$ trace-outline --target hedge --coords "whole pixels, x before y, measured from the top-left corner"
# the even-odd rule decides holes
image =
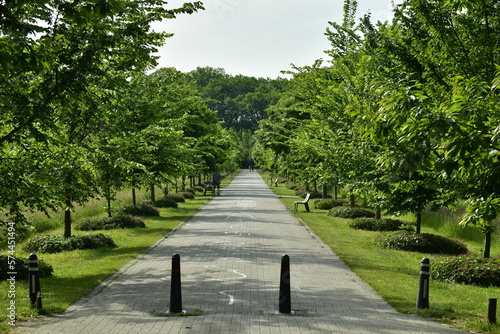
[[[342,207],[336,207],[330,210],[328,214],[330,216],[344,218],[352,218],[371,217],[375,217],[375,213],[369,210],[358,207],[350,207],[344,206]]]
[[[51,235],[39,235],[29,239],[24,249],[25,251],[33,253],[57,253],[65,251],[69,251],[79,249],[115,248],[117,246],[110,237],[103,234],[90,234],[88,235],[73,236],[68,238],[58,235],[57,236]]]
[[[146,227],[144,220],[140,217],[125,214],[121,214],[113,217],[101,217],[85,218],[81,220],[75,225],[75,229],[85,231],[105,230],[116,229],[142,228]]]
[[[493,286],[500,287],[500,259],[495,259],[475,257],[461,256],[462,257],[445,258],[431,262],[431,268],[430,273],[432,279],[452,283],[458,283],[488,287]]]
[[[29,262],[27,259],[19,258],[15,258],[15,268],[16,276],[15,274],[16,280],[27,279],[29,278]],[[4,281],[9,278],[10,278],[7,273],[14,271],[9,268],[9,259],[7,255],[0,255],[0,280]],[[41,278],[50,277],[53,275],[53,267],[39,258],[38,263],[39,273]]]
[[[317,199],[313,200],[316,209],[323,210],[330,210],[335,207],[337,207],[344,206],[346,202],[345,200],[337,200],[328,198],[326,199]]]
[[[400,220],[384,218],[385,219],[367,218],[357,218],[357,219],[348,223],[349,228],[358,229],[372,231],[398,231],[403,230],[410,231],[414,231],[414,228]]]
[[[382,248],[393,249],[425,253],[440,254],[459,255],[468,253],[467,246],[461,241],[437,235],[426,233],[416,234],[418,233],[407,231],[400,231],[396,232],[383,232],[378,235],[375,240],[375,244]]]
[[[122,208],[123,213],[135,216],[160,216],[160,213],[158,209],[152,205],[144,202],[143,202],[133,206],[135,205],[128,205]]]

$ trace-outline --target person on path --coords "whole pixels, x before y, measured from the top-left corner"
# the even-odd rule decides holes
[[[217,188],[217,192],[219,196],[220,194],[220,190],[221,176],[219,172],[220,171],[215,171],[212,176],[212,183],[214,187],[214,192],[216,187]]]

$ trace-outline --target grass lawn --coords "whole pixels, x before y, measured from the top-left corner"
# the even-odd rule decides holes
[[[118,247],[114,249],[80,250],[51,254],[38,254],[38,258],[52,265],[54,269],[54,277],[41,279],[41,287],[43,308],[40,314],[46,314],[61,313],[73,303],[90,293],[96,286],[147,249],[161,238],[168,237],[168,233],[197,213],[200,208],[212,199],[207,192],[207,197],[199,193],[194,200],[188,200],[184,203],[180,203],[178,208],[160,209],[160,217],[145,217],[146,228],[140,228],[121,230],[98,231],[93,233],[103,233],[112,237]],[[10,300],[15,300],[15,308],[17,315],[17,320],[27,320],[38,316],[37,311],[30,306],[28,295],[29,289],[27,280],[16,280],[15,285],[15,299],[9,297],[9,282],[5,281],[0,282],[0,333],[7,333],[14,328],[8,324],[7,311]],[[18,243],[16,247],[16,258],[27,258],[29,254],[21,250],[24,243]],[[59,227],[50,231],[52,235],[63,234],[63,228]],[[223,179],[222,188],[234,178],[234,174]],[[73,234],[89,234],[94,232],[87,232],[73,231]],[[102,215],[104,204],[96,203],[101,209]],[[7,254],[6,250],[2,250],[1,254]]]
[[[314,204],[310,203],[311,212],[307,213],[302,205],[295,214],[341,258],[353,271],[376,291],[391,305],[401,313],[417,314],[464,329],[485,333],[500,334],[500,324],[492,325],[487,322],[487,310],[488,298],[500,298],[500,288],[485,288],[467,285],[443,283],[431,280],[429,300],[430,300],[430,309],[415,311],[421,260],[426,257],[432,261],[438,258],[438,255],[382,249],[373,244],[377,232],[350,229],[347,225],[348,220],[340,218],[328,217],[326,211],[314,209]],[[283,183],[279,183],[278,187],[272,186],[273,190],[279,195],[294,195],[293,191],[285,187]],[[480,241],[466,241],[469,250],[479,250],[482,246]],[[292,211],[294,202],[298,199],[282,197],[283,203]],[[500,257],[500,247],[497,242],[492,249],[492,257]],[[425,227],[425,221],[422,232],[440,234],[435,231]],[[270,178],[264,175],[265,181]]]

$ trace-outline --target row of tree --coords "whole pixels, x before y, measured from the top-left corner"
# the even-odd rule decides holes
[[[395,7],[393,21],[372,23],[369,15],[356,19],[357,1],[346,0],[344,4],[344,21],[340,24],[331,22],[326,34],[332,46],[328,51],[329,65],[318,60],[314,65],[295,69],[289,88],[275,105],[268,109],[268,118],[260,122],[254,156],[261,166],[293,176],[307,185],[316,182],[331,186],[339,185],[370,199],[373,206],[391,213],[413,212],[417,218],[417,227],[420,231],[421,212],[427,207],[451,206],[461,200],[469,200],[468,211],[460,224],[478,226],[485,234],[484,257],[490,257],[491,237],[495,227],[494,221],[500,208],[500,81],[500,3],[495,0],[407,0]]]
[[[84,203],[91,197],[102,196],[111,201],[117,190],[123,187],[134,187],[164,184],[176,177],[210,173],[216,169],[233,168],[241,158],[235,133],[223,128],[216,112],[211,110],[188,76],[173,69],[162,69],[146,75],[156,64],[154,53],[169,35],[150,31],[151,22],[174,18],[179,14],[191,14],[203,8],[200,2],[186,3],[179,9],[167,9],[163,0],[84,0],[80,1],[34,0],[28,1],[0,1],[0,142],[0,210],[4,227],[7,221],[16,221],[20,230],[26,210],[65,210],[65,236],[71,236],[71,210],[76,203]]]

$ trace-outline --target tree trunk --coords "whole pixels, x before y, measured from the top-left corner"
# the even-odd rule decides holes
[[[483,257],[486,258],[490,258],[490,254],[492,237],[492,233],[491,231],[487,231],[485,234],[485,239]]]
[[[380,206],[377,205],[376,210],[376,216],[375,218],[379,220],[381,219],[381,210]]]
[[[420,212],[417,212],[416,217],[417,218],[416,225],[416,233],[419,234],[421,233],[422,216],[422,211],[418,211]]]
[[[71,200],[67,199],[65,204],[66,204],[65,212],[64,217],[64,237],[67,238],[71,237],[72,234],[71,229]]]
[[[108,217],[112,217],[112,213],[111,209],[112,210],[111,204],[111,200],[108,196],[107,201],[107,209]]]
[[[137,205],[136,198],[136,191],[134,186],[132,189],[132,193],[133,205],[135,206]]]
[[[168,184],[169,183],[165,184],[164,190],[164,194],[165,196],[169,194],[169,191]]]
[[[328,188],[326,184],[323,184],[322,194],[322,198],[324,199],[327,198],[328,194]]]
[[[150,187],[150,198],[152,202],[156,201],[155,194],[155,186],[153,183]]]
[[[181,190],[184,192],[185,190],[186,181],[186,177],[184,176],[182,176]]]
[[[355,196],[356,195],[352,194],[350,196],[350,205],[351,207],[355,207],[356,206],[355,201]]]
[[[334,185],[334,199],[337,200],[338,200],[338,186],[336,185]]]

